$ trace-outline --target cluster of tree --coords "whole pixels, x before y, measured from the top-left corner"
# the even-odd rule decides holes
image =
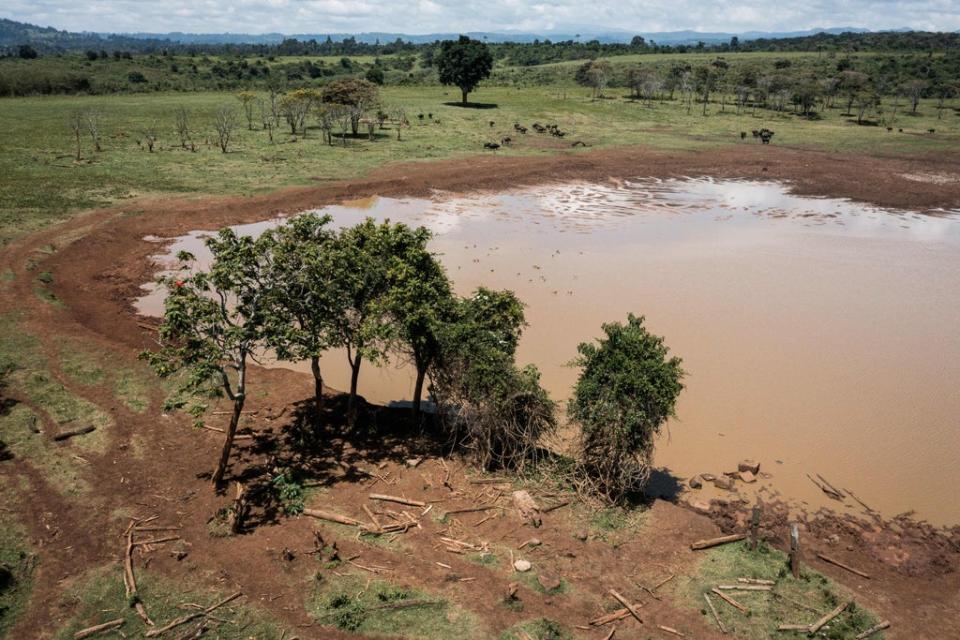
[[[250,383],[250,364],[270,350],[281,360],[310,361],[318,428],[324,401],[321,358],[328,349],[343,348],[352,373],[347,408],[347,426],[353,428],[358,422],[358,384],[362,363],[381,364],[392,358],[411,363],[416,371],[412,412],[419,421],[426,382],[436,406],[435,422],[445,435],[470,452],[482,467],[521,470],[538,456],[543,438],[557,428],[555,405],[541,385],[536,367],[516,365],[516,351],[525,322],[522,304],[512,292],[480,288],[469,297],[456,297],[446,271],[428,248],[429,230],[369,219],[353,227],[332,231],[328,217],[306,213],[254,239],[226,229],[207,241],[213,259],[207,270],[191,270],[195,256],[181,252],[182,272],[161,279],[168,292],[159,350],[142,354],[163,378],[179,374],[181,386],[168,405],[187,408],[201,421],[210,396],[227,396],[234,404],[213,482],[222,483]],[[642,318],[629,317],[627,324],[604,325],[605,338],[594,344],[579,345],[581,373],[570,408],[572,418],[583,427],[578,468],[583,486],[614,502],[641,488],[648,477],[653,438],[671,413],[682,387],[680,360],[670,357],[662,339],[647,333]]]

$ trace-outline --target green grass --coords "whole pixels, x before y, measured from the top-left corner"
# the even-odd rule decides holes
[[[37,558],[27,546],[25,532],[21,526],[4,512],[0,512],[0,638],[5,638],[18,617],[24,610],[30,597],[33,581],[33,572],[37,563]],[[0,494],[6,504],[10,504],[10,493],[5,486]]]
[[[58,341],[58,348],[62,372],[76,383],[90,387],[105,386],[111,389],[118,400],[134,413],[143,413],[149,406],[150,400],[149,389],[153,376],[145,366],[116,366],[117,357],[105,350],[93,349],[76,340],[63,339]]]
[[[561,595],[569,593],[571,588],[569,583],[565,579],[561,577],[559,586],[548,591],[540,583],[538,579],[539,574],[535,569],[528,572],[520,573],[516,573],[515,577],[517,581],[538,593],[548,595]]]
[[[121,628],[126,637],[141,637],[146,628],[134,610],[128,604],[122,580],[122,569],[118,564],[88,572],[86,577],[66,593],[63,604],[74,609],[75,613],[67,624],[60,628],[54,637],[58,640],[69,640],[77,630],[122,617],[126,621]],[[151,618],[160,626],[195,610],[181,606],[188,602],[209,606],[223,599],[228,593],[186,585],[181,582],[161,578],[148,571],[139,570],[137,574],[138,594]],[[208,636],[225,640],[246,640],[250,638],[261,640],[279,640],[283,632],[279,625],[258,609],[247,605],[247,598],[241,598],[217,610],[214,618],[207,618]],[[197,626],[193,623],[180,626],[167,635],[178,638]]]
[[[320,582],[308,605],[309,611],[321,624],[335,626],[346,631],[363,634],[382,634],[422,640],[446,640],[453,637],[462,640],[481,637],[476,617],[458,606],[423,591],[401,587],[382,580],[368,581],[365,577],[351,574],[343,577],[333,577]],[[405,600],[424,600],[438,603],[437,605],[390,609],[384,606]]]
[[[933,153],[955,149],[960,139],[960,119],[950,110],[938,121],[932,101],[922,103],[919,116],[898,115],[895,125],[905,129],[904,134],[850,124],[839,108],[828,111],[820,122],[765,110],[737,115],[730,105],[723,114],[719,104],[711,104],[705,118],[696,104],[690,114],[676,102],[656,103],[652,108],[623,99],[625,89],[609,89],[607,100],[591,100],[585,88],[483,86],[470,96],[473,102],[497,105],[491,109],[467,109],[443,104],[457,99],[457,91],[446,87],[385,87],[381,93],[382,102],[404,106],[412,123],[399,143],[390,129],[375,141],[351,140],[347,148],[323,145],[318,129],[296,143],[285,129],[277,130],[276,144],[270,144],[264,131],[238,130],[231,152],[222,155],[213,143],[212,114],[219,105],[237,103],[231,92],[175,93],[0,99],[0,117],[6,124],[4,153],[0,155],[0,244],[44,227],[81,210],[142,195],[180,193],[253,194],[288,186],[359,177],[391,162],[461,157],[481,153],[483,143],[511,134],[518,142],[500,155],[553,154],[578,139],[596,148],[639,144],[662,149],[707,149],[741,144],[738,133],[766,126],[777,131],[774,145],[881,154]],[[93,153],[89,141],[83,139],[83,161],[73,161],[73,143],[67,125],[68,114],[77,109],[95,109],[104,113],[103,153]],[[191,111],[196,154],[180,149],[174,129],[174,111],[182,105]],[[554,122],[569,133],[562,143],[533,133],[519,137],[512,132],[512,123]],[[157,151],[151,154],[136,145],[147,127],[155,127],[158,137]],[[416,115],[425,114],[423,126]]]
[[[715,625],[702,595],[721,584],[736,584],[738,578],[756,578],[776,581],[775,592],[785,597],[780,598],[763,591],[730,593],[732,597],[750,609],[750,615],[742,614],[712,594],[711,599],[721,619],[733,637],[751,640],[766,640],[772,637],[788,639],[806,637],[805,633],[775,631],[779,624],[809,624],[847,600],[854,600],[853,596],[817,572],[804,569],[797,580],[789,573],[787,555],[762,544],[757,551],[750,551],[746,543],[733,543],[706,552],[691,580],[669,588],[680,605],[697,609],[709,618],[708,624]],[[822,637],[837,640],[849,639],[878,622],[872,614],[855,603],[821,631]],[[793,603],[799,602],[820,612],[820,616]]]
[[[533,640],[572,640],[575,638],[568,629],[559,623],[546,618],[538,618],[540,619],[529,620],[513,626],[500,636],[499,640],[526,640],[525,635]]]

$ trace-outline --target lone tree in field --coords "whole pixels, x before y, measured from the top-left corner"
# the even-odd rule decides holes
[[[336,268],[331,259],[336,253],[330,250],[336,234],[326,228],[332,218],[313,214],[303,214],[269,233],[273,250],[270,303],[271,312],[267,314],[265,327],[268,345],[274,349],[279,359],[293,361],[310,360],[314,382],[314,399],[316,414],[319,421],[323,405],[323,379],[320,367],[320,357],[333,343],[334,318],[341,313],[341,298],[333,277]]]
[[[240,101],[248,124],[248,130],[253,130],[254,112],[254,107],[257,97],[256,93],[249,91],[242,91],[236,94],[237,99]]]
[[[159,330],[160,350],[142,354],[161,378],[184,372],[179,390],[167,403],[170,408],[187,407],[200,424],[207,408],[205,398],[225,395],[234,403],[218,464],[211,480],[218,487],[224,478],[236,432],[246,399],[249,362],[262,348],[265,315],[268,311],[270,240],[238,236],[228,228],[207,241],[213,260],[208,270],[182,277],[170,276],[161,280],[168,290],[163,323]],[[195,258],[191,254],[184,252],[178,256],[187,267]]]
[[[81,138],[84,128],[84,118],[83,113],[77,110],[72,112],[69,117],[68,122],[71,131],[75,141],[75,160],[79,162],[81,159]]]
[[[182,149],[193,149],[190,132],[190,114],[186,107],[180,105],[175,112],[175,126]]]
[[[669,356],[669,351],[661,337],[650,334],[644,325],[644,319],[630,314],[626,324],[614,323],[602,325],[605,336],[596,343],[581,343],[578,347],[579,357],[575,362],[582,370],[568,406],[568,416],[581,427],[577,468],[579,480],[586,488],[610,502],[616,503],[644,487],[649,478],[654,439],[665,421],[674,414],[675,403],[683,387],[681,381],[684,375],[679,358]]]
[[[332,81],[323,88],[321,100],[325,103],[350,107],[350,120],[351,130],[354,136],[358,134],[359,121],[365,111],[369,109],[378,101],[378,86],[372,82],[361,78],[349,77]]]
[[[237,115],[235,109],[227,105],[223,105],[216,110],[214,118],[214,126],[217,136],[218,144],[223,154],[227,153],[230,141],[237,127]]]
[[[460,88],[462,95],[462,104],[466,105],[468,101],[468,94],[474,90],[480,81],[489,77],[493,64],[493,57],[486,44],[462,35],[455,41],[451,40],[442,42],[439,54],[435,59],[435,63],[438,69],[439,79],[442,84],[456,86]]]
[[[103,121],[103,116],[101,112],[92,108],[85,113],[85,118],[86,128],[94,147],[94,151],[98,153],[102,151],[101,141],[102,137]]]

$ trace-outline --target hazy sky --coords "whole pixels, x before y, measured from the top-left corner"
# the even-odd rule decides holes
[[[960,0],[560,0],[553,2],[514,0],[112,0],[3,0],[0,4],[0,16],[66,30],[111,31],[183,32],[308,33],[383,31],[417,34],[429,32],[569,29],[605,27],[641,32],[693,29],[698,31],[799,30],[819,27],[850,26],[878,29],[908,27],[917,29],[949,31],[960,30]]]

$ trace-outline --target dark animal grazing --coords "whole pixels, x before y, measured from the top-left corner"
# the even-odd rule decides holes
[[[887,132],[892,132],[893,128],[892,127],[888,127],[886,128]]]
[[[422,121],[424,119],[424,115],[423,113],[419,113],[417,117],[418,117],[418,119]]]
[[[433,115],[432,112],[430,113],[428,113],[428,119],[433,119]]]
[[[494,150],[499,149],[501,145],[496,143],[491,142],[488,142],[484,143],[484,149]]]
[[[540,133],[544,133],[547,129],[538,123],[533,123],[532,127],[536,132]]]
[[[762,144],[766,145],[770,143],[770,141],[774,135],[774,131],[764,128],[758,131],[758,136],[760,139]]]
[[[746,132],[742,131],[740,133],[740,137],[742,140],[746,138],[747,134]]]
[[[515,123],[513,127],[515,131],[516,131],[522,134],[526,134],[527,132],[527,128],[522,126],[518,123]]]
[[[495,121],[491,121],[493,120],[489,121],[489,125],[490,127],[494,127],[495,125]]]
[[[935,133],[935,129],[931,128],[932,129],[928,129],[928,133],[932,133],[931,134]]]
[[[550,131],[550,132],[552,136],[563,138],[566,134],[566,133],[555,128]]]
[[[752,130],[752,134],[753,138],[759,138],[760,132],[757,130]]]
[[[903,133],[903,129],[902,128],[898,128],[898,132]]]
[[[504,137],[502,138],[501,139],[501,145],[506,146],[512,143],[512,138],[508,137]]]

